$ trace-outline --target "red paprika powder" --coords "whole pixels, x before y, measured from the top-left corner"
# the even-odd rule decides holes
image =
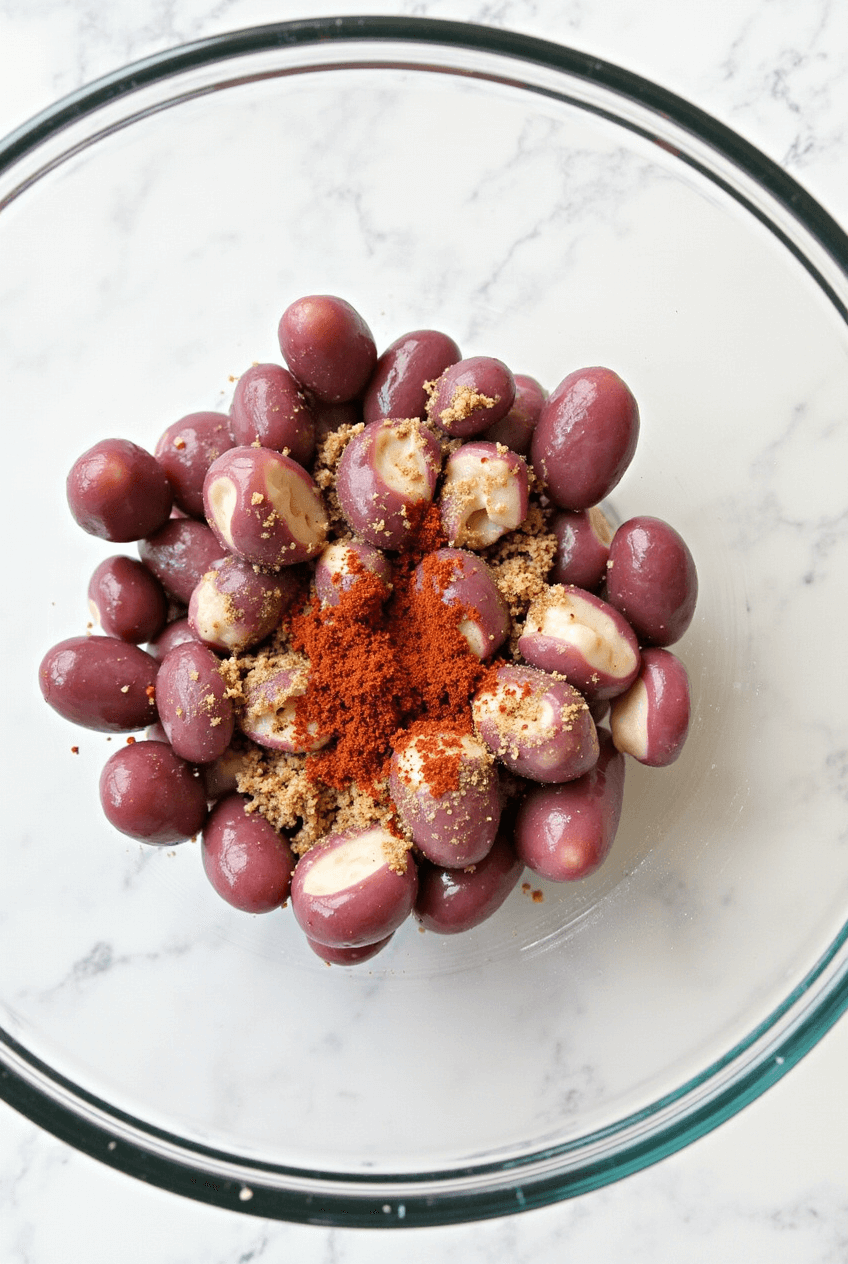
[[[340,790],[353,783],[379,794],[377,783],[385,777],[393,744],[422,729],[468,733],[472,728],[470,699],[490,669],[475,656],[458,627],[469,612],[459,603],[446,604],[441,595],[454,574],[454,562],[431,555],[446,544],[436,505],[430,507],[411,531],[410,548],[395,556],[391,592],[376,575],[353,562],[357,583],[342,593],[337,606],[321,608],[316,598],[287,621],[291,645],[310,659],[309,687],[297,705],[297,725],[304,732],[313,723],[322,734],[333,734],[332,743],[307,758],[311,778]],[[456,787],[459,760],[455,752],[429,760],[428,783]],[[416,583],[416,567],[421,563],[424,583]]]

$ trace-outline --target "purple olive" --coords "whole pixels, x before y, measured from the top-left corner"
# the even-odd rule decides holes
[[[639,675],[628,691],[613,702],[610,720],[613,740],[618,750],[630,755],[642,764],[654,767],[668,766],[679,757],[688,733],[690,718],[690,691],[688,675],[682,662],[666,648],[644,648]]]
[[[531,460],[535,471],[544,482],[550,499],[560,508],[574,510],[587,508],[600,502],[618,483],[634,455],[639,433],[639,410],[633,395],[619,376],[607,368],[593,367],[579,370],[567,376],[551,394],[543,406],[531,443]]]
[[[165,472],[152,454],[132,442],[122,439],[106,439],[96,444],[76,460],[67,477],[67,499],[73,517],[86,532],[113,542],[137,541],[157,530],[169,517],[173,500],[172,489]]]
[[[472,711],[476,728],[481,738],[510,771],[534,781],[557,783],[573,780],[592,769],[598,757],[598,737],[588,706],[580,693],[565,681],[535,668],[506,664],[496,670],[494,682],[482,685],[472,700]]]
[[[529,376],[516,374],[514,378],[515,384],[515,399],[508,413],[481,433],[480,438],[486,441],[504,445],[516,453],[526,456],[529,452],[532,436],[539,418],[542,406],[547,397],[547,393],[537,380]]]
[[[400,550],[405,547],[418,510],[432,500],[441,465],[441,449],[437,440],[421,422],[413,418],[373,422],[354,436],[347,445],[338,466],[336,488],[341,509],[352,530],[370,544],[379,549]]]
[[[462,933],[479,925],[490,917],[501,907],[517,884],[525,866],[518,856],[508,835],[501,830],[486,856],[468,869],[449,869],[425,862],[419,865],[419,881],[414,916],[428,930],[442,934]]]
[[[353,427],[364,423],[360,401],[348,401],[340,403],[323,403],[310,396],[308,402],[314,419],[315,435],[315,447],[317,453],[329,434],[334,433],[344,427]]]
[[[238,720],[243,732],[255,743],[266,748],[291,753],[306,753],[327,744],[331,735],[319,733],[314,723],[310,721],[305,732],[299,724],[297,714],[297,700],[305,694],[308,686],[309,661],[291,653],[292,664],[271,669],[261,668],[249,672],[244,683],[245,703]]]
[[[524,522],[528,509],[529,481],[527,467],[522,457],[492,443],[479,441],[465,444],[450,455],[445,464],[444,478],[440,496],[442,524],[450,544],[471,549],[484,549]]]
[[[433,385],[427,407],[427,420],[443,432],[454,437],[467,438],[481,433],[508,413],[513,404],[515,396],[515,383],[512,373],[503,362],[491,357],[479,356],[461,360],[445,369]]]
[[[230,422],[236,446],[250,446],[255,443],[280,452],[285,452],[304,467],[311,461],[315,445],[315,423],[311,410],[293,375],[280,365],[263,363],[253,365],[240,376],[235,386],[230,413]]]
[[[541,877],[558,882],[576,880],[587,876],[600,866],[610,851],[619,823],[623,798],[625,763],[623,756],[616,751],[608,734],[601,729],[600,753],[595,767],[582,777],[564,784],[530,787],[518,810],[514,835],[516,850],[523,863]]]
[[[596,699],[588,702],[590,712],[594,721],[597,726],[605,720],[610,712],[611,706],[609,699]]]
[[[318,554],[325,541],[328,525],[327,515],[319,491],[304,468],[291,458],[266,448],[242,446],[223,454],[209,469],[204,485],[204,499],[207,521],[221,545],[245,560],[274,570],[300,562]]]
[[[407,333],[395,340],[378,359],[363,398],[363,417],[366,423],[378,420],[415,417],[421,419],[425,417],[428,398],[425,384],[438,378],[443,371],[460,360],[460,351],[453,339],[437,331],[424,329]]]
[[[694,559],[683,539],[668,523],[653,517],[639,516],[622,523],[613,537],[607,566],[606,597],[629,621],[642,645],[668,646],[681,638],[691,623],[697,602],[698,582]]]
[[[439,549],[425,556],[416,569],[416,585],[419,590],[425,587],[432,588],[448,607],[462,606],[463,616],[457,627],[472,651],[481,660],[491,657],[508,639],[511,628],[509,610],[486,563],[472,553],[459,549]]]
[[[202,490],[205,475],[211,462],[234,445],[227,414],[215,412],[198,412],[187,415],[167,428],[158,441],[155,450],[156,458],[166,474],[173,491],[175,505],[190,517],[202,520],[204,515]]]
[[[174,518],[138,544],[139,556],[147,568],[162,584],[167,594],[185,606],[201,577],[218,560],[225,556],[227,551],[219,542],[206,524],[191,518]]]
[[[107,636],[68,638],[50,649],[42,660],[38,674],[41,691],[48,704],[64,718],[82,727],[102,732],[117,733],[141,730],[156,719],[155,686],[158,665],[152,657],[135,645]]]
[[[605,580],[610,543],[614,532],[606,516],[597,505],[587,509],[557,512],[550,524],[557,541],[556,553],[549,577],[551,583],[571,584],[588,591],[597,590]]]
[[[377,362],[377,351],[371,331],[359,313],[345,300],[331,295],[313,295],[301,298],[290,305],[280,318],[278,333],[281,352],[294,377],[320,400],[329,403],[345,402],[358,396],[366,386]]]
[[[172,747],[180,757],[196,764],[208,763],[220,757],[230,744],[234,726],[233,704],[226,696],[226,688],[219,669],[219,661],[212,651],[199,643],[187,641],[170,650],[160,666],[156,681],[156,694],[159,716]]]
[[[333,948],[357,947],[382,940],[395,931],[411,912],[417,891],[417,869],[409,852],[399,855],[399,840],[382,827],[374,827],[333,834],[310,849],[298,862],[292,879],[291,902],[296,920],[310,939]]]
[[[177,645],[187,641],[198,641],[197,637],[189,623],[187,617],[181,617],[168,623],[159,636],[149,643],[146,651],[160,664],[166,654]]]
[[[240,774],[246,770],[248,749],[234,743],[225,750],[217,759],[199,766],[198,771],[203,781],[208,803],[213,803],[238,790],[238,779]]]
[[[106,635],[136,644],[150,641],[160,634],[165,625],[168,605],[166,596],[161,584],[141,562],[125,556],[113,556],[102,561],[92,575],[88,588],[89,607],[93,617]]]
[[[246,814],[247,798],[238,794],[232,794],[220,800],[212,810],[203,829],[201,853],[204,871],[212,886],[221,898],[237,909],[252,914],[267,913],[282,906],[288,898],[295,865],[295,858],[288,844],[266,819],[257,813]]]
[[[351,589],[364,572],[369,572],[378,576],[385,583],[387,595],[391,588],[392,568],[389,559],[373,546],[357,540],[338,540],[328,545],[317,560],[314,575],[316,593],[323,607],[338,605],[342,593]]]
[[[269,574],[238,558],[230,556],[217,562],[200,579],[191,596],[188,612],[189,625],[199,640],[214,649],[230,653],[244,650],[261,642],[278,627],[282,616],[295,597],[295,587],[290,570]]]
[[[313,952],[329,965],[354,966],[370,960],[385,948],[393,938],[393,934],[373,943],[354,947],[332,947],[318,942],[306,936],[306,941]]]
[[[402,822],[425,857],[437,865],[452,868],[460,868],[478,863],[488,854],[496,835],[501,813],[501,804],[498,777],[491,754],[485,745],[473,736],[445,731],[433,734],[428,732],[415,734],[394,751],[390,763],[389,792]]]
[[[595,595],[573,586],[551,585],[532,601],[528,610],[523,632],[518,642],[519,651],[527,662],[546,671],[562,674],[590,702],[613,697],[624,692],[632,684],[639,670],[640,658],[638,642],[630,625],[616,609]]]
[[[146,844],[163,846],[176,844],[194,836],[202,829],[207,813],[206,797],[202,784],[188,763],[177,756],[168,744],[160,741],[140,741],[121,748],[110,757],[101,774],[99,786],[101,804],[108,820],[119,832]]]

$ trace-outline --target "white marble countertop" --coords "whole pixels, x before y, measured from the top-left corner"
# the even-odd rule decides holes
[[[301,1227],[265,1221],[188,1202],[132,1180],[70,1149],[0,1103],[0,1261],[12,1264],[51,1264],[57,1260],[134,1264],[291,1260],[347,1264],[393,1259],[478,1261],[665,1262],[752,1264],[823,1264],[848,1260],[848,1018],[844,1018],[800,1065],[745,1112],[684,1151],[610,1188],[525,1215],[467,1226],[392,1233]],[[101,7],[79,0],[0,0],[0,40],[4,69],[0,81],[0,135],[10,131],[57,98],[127,62],[189,40],[244,26],[323,13],[379,13],[465,19],[510,28],[575,46],[650,77],[717,116],[789,170],[841,224],[848,226],[848,5],[829,0],[715,0],[711,5],[686,0],[436,0],[372,0],[363,6],[346,0],[314,9],[302,0],[223,0],[212,6],[189,0],[123,0]]]

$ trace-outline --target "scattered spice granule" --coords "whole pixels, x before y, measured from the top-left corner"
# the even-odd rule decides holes
[[[470,762],[462,757],[467,754],[462,738],[473,733],[469,714],[456,728],[446,728],[444,722],[430,719],[414,720],[406,730],[394,736],[392,746],[395,754],[401,755],[414,743],[421,780],[435,800],[449,793],[467,789],[484,783],[494,758],[482,747],[479,757]],[[399,775],[404,778],[403,767]]]
[[[537,501],[531,501],[527,516],[519,527],[508,533],[481,554],[492,572],[495,582],[506,602],[513,621],[513,630],[515,635],[517,621],[525,616],[531,602],[545,590],[547,580],[557,552],[557,539],[550,527],[551,511],[546,509]]]
[[[462,385],[455,390],[447,407],[440,410],[438,414],[440,421],[448,425],[455,422],[464,420],[480,409],[493,407],[501,397],[489,397],[467,385]],[[435,388],[430,394],[430,404],[432,404],[435,393]],[[430,407],[428,403],[428,415],[430,415]]]
[[[531,900],[535,903],[540,903],[544,902],[544,892],[540,889],[533,889],[528,881],[524,881],[521,885],[521,889],[523,893],[530,896]]]
[[[420,780],[428,789],[431,796],[437,798],[460,789],[462,758],[462,734],[471,730],[462,725],[463,732],[457,731],[447,732],[441,722],[429,719],[416,720],[403,732],[395,735],[392,742],[393,752],[400,756],[414,743],[417,761],[420,765]],[[400,775],[402,780],[409,780],[401,764]]]
[[[389,827],[394,820],[394,812],[384,785],[380,799],[352,785],[341,791],[316,782],[306,767],[310,757],[254,747],[244,755],[243,766],[236,776],[238,790],[252,798],[246,809],[248,813],[259,812],[277,829],[286,832],[293,851],[300,856],[330,832],[365,828],[378,824]]]
[[[336,533],[345,533],[348,529],[347,523],[341,511],[335,489],[336,472],[343,453],[351,439],[365,428],[364,423],[358,423],[354,425],[344,424],[331,432],[318,444],[313,467],[313,480],[322,493],[331,529]]]
[[[79,754],[80,749],[79,746],[74,746],[70,747],[71,753],[76,754],[74,755]]]

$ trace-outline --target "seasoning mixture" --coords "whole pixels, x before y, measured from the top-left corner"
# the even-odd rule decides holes
[[[436,505],[429,505],[411,532],[408,550],[394,559],[392,587],[354,561],[351,567],[359,582],[341,594],[338,605],[324,608],[313,593],[302,608],[284,619],[271,644],[257,652],[232,656],[221,668],[237,709],[246,706],[243,683],[248,677],[269,679],[300,655],[296,665],[308,664],[308,688],[296,704],[296,734],[306,740],[311,730],[332,739],[329,748],[297,755],[253,749],[246,756],[246,767],[238,776],[238,789],[251,797],[250,810],[260,811],[276,828],[292,833],[292,848],[301,854],[333,829],[363,827],[378,822],[410,839],[388,796],[389,757],[419,733],[433,735],[423,777],[436,797],[459,787],[459,751],[435,740],[437,735],[472,733],[471,698],[493,669],[474,655],[459,628],[468,611],[460,603],[446,604],[442,596],[454,577],[455,565],[436,553],[447,545]],[[512,610],[524,609],[539,589],[545,559],[553,557],[554,538],[546,528],[546,516],[538,506],[518,539],[492,548],[494,574]],[[427,582],[416,586],[418,566]]]
[[[692,556],[676,530],[658,518],[635,517],[614,531],[599,504],[619,482],[635,452],[640,412],[626,384],[608,368],[587,368],[568,375],[551,394],[490,356],[463,357],[451,337],[423,329],[395,340],[381,357],[360,313],[339,297],[313,294],[288,306],[279,323],[282,364],[255,364],[236,380],[229,414],[194,413],[167,427],[153,454],[123,438],[103,440],[79,458],[67,477],[68,506],[82,529],[111,542],[137,541],[141,562],[117,556],[96,568],[88,598],[99,633],[69,638],[46,653],[38,673],[45,700],[66,719],[99,732],[135,734],[104,766],[99,797],[114,828],[149,845],[166,846],[200,835],[204,871],[220,897],[254,915],[290,905],[309,945],[324,961],[355,966],[381,951],[410,913],[428,930],[451,935],[482,924],[504,904],[526,868],[549,881],[577,881],[601,865],[612,844],[622,809],[625,756],[657,768],[678,758],[690,723],[686,668],[667,647],[683,636],[694,614],[698,581]]]

